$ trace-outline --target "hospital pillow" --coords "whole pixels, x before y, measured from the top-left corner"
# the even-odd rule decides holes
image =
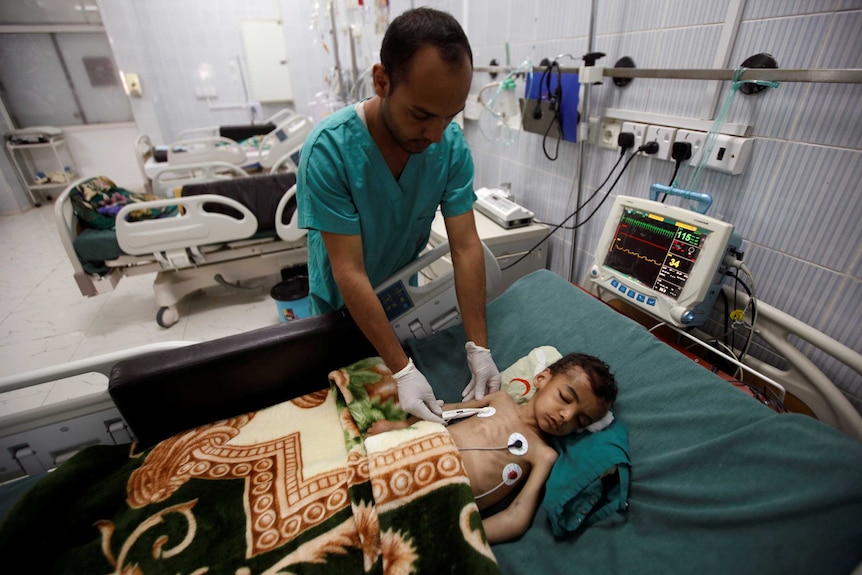
[[[114,182],[105,176],[98,176],[85,181],[75,187],[69,194],[74,212],[81,222],[87,227],[95,229],[114,229],[116,214],[127,204],[156,200],[160,198],[151,195],[132,192],[116,186]],[[137,210],[131,213],[130,219],[134,221],[148,219],[154,219],[175,214],[176,206],[170,206],[161,208]]]
[[[534,394],[533,380],[535,376],[562,357],[558,350],[550,346],[542,346],[532,350],[528,355],[521,358],[501,373],[501,388],[509,394],[516,403],[523,404]]]

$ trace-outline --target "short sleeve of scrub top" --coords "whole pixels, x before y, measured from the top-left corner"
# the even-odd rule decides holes
[[[319,232],[362,236],[366,272],[373,286],[377,286],[394,273],[415,259],[427,243],[438,205],[444,217],[453,217],[469,212],[476,198],[473,189],[473,164],[471,154],[460,129],[454,122],[448,126],[440,143],[432,145],[422,153],[411,156],[397,182],[353,105],[349,106],[325,118],[308,137],[303,147],[299,167],[297,196],[300,227],[308,229],[310,301],[313,313],[323,313],[343,307],[343,299],[333,278],[330,264]]]

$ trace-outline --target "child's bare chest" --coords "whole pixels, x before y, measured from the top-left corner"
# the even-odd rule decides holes
[[[458,447],[475,496],[480,509],[484,509],[502,499],[509,493],[523,483],[530,471],[535,450],[531,452],[531,444],[537,448],[541,440],[533,432],[520,422],[515,411],[502,408],[489,417],[472,417],[449,426],[449,431]]]

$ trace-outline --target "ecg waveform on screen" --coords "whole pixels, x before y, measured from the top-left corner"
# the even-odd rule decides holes
[[[638,252],[633,251],[626,248],[618,245],[621,241],[621,238],[617,238],[614,243],[614,249],[633,256],[639,259],[655,264],[656,266],[660,266],[662,262],[652,258],[646,256]]]
[[[675,229],[670,229],[646,222],[640,219],[624,216],[621,220],[621,224],[629,224],[635,227],[639,227],[644,228],[650,232],[670,238],[673,238],[675,234]]]

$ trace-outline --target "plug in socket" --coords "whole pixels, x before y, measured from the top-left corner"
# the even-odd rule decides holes
[[[663,160],[669,160],[671,156],[671,150],[677,130],[676,128],[660,126],[654,126],[650,125],[647,129],[645,138],[645,142],[656,141],[659,145],[659,150],[655,156],[656,157]]]
[[[700,160],[702,148],[706,138],[706,133],[704,132],[684,130],[678,130],[674,141],[682,141],[690,143],[692,147],[691,150],[692,155],[688,162],[692,165],[697,165]]]
[[[634,134],[635,140],[635,150],[644,144],[646,135],[647,125],[645,124],[629,122],[624,122],[622,125],[622,132],[630,132]]]
[[[598,137],[598,145],[603,148],[610,149],[618,149],[618,137],[622,130],[622,125],[618,122],[610,120],[604,120],[600,123],[600,127]]]

